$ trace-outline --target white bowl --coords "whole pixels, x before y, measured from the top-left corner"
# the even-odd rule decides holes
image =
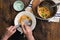
[[[36,19],[34,15],[32,15],[34,14],[27,11],[23,11],[19,13],[18,13],[16,17],[15,18],[14,22],[15,26],[18,25],[18,21],[22,15],[25,15],[31,18],[32,21],[31,30],[35,30],[34,29],[36,25]],[[21,28],[20,26],[19,28],[16,29],[21,32],[22,34],[23,32]]]

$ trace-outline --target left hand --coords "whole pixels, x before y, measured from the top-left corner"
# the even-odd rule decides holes
[[[9,26],[11,27],[7,28],[7,30],[3,38],[3,40],[6,40],[16,32],[16,27],[14,26]]]

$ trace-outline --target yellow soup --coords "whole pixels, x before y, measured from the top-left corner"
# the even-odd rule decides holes
[[[26,20],[31,21],[30,17],[26,16],[27,15],[22,15],[19,19],[19,23],[23,24],[23,20]]]
[[[45,7],[39,7],[38,5],[37,9],[37,13],[38,11],[39,16],[45,19],[50,17],[50,11],[47,7],[43,6]]]

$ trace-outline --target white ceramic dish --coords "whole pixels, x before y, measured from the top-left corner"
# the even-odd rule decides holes
[[[33,31],[36,25],[36,20],[34,15],[32,15],[34,14],[27,11],[23,11],[19,13],[18,13],[16,17],[15,16],[14,24],[17,25],[18,25],[18,21],[21,16],[24,15],[25,15],[31,18],[32,22],[31,28]],[[17,30],[21,32],[22,33],[23,33],[21,27],[17,28]]]

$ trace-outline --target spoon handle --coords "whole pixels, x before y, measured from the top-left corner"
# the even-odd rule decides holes
[[[60,5],[60,3],[58,3],[52,6],[53,7]]]
[[[18,22],[18,25],[16,25],[16,28],[22,27],[21,26]]]

